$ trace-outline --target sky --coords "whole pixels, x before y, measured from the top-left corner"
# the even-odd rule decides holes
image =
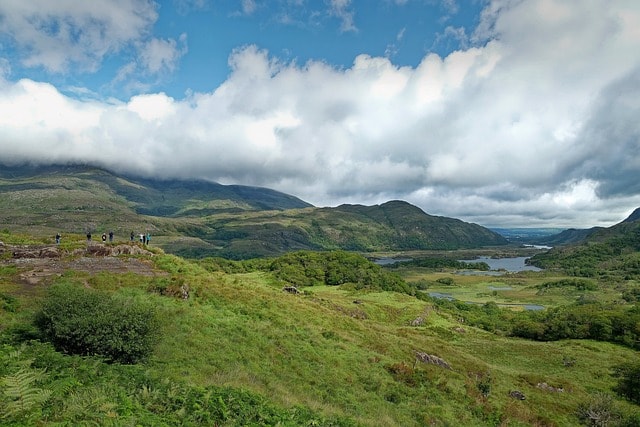
[[[491,227],[575,227],[610,226],[626,218],[640,203],[640,2],[634,0],[165,0],[1,0],[0,5],[0,164],[90,163],[118,172],[148,177],[213,180],[220,183],[263,186],[291,194],[317,206],[336,206],[343,203],[372,205],[398,199],[415,204],[429,214],[453,217]]]

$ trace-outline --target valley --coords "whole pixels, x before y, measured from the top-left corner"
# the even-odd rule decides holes
[[[425,425],[512,426],[593,425],[606,417],[606,425],[633,426],[640,421],[636,383],[640,337],[640,281],[639,222],[633,219],[592,234],[580,242],[546,250],[496,237],[491,231],[457,220],[431,216],[404,202],[395,201],[372,207],[349,205],[329,209],[304,206],[260,209],[249,202],[205,201],[210,195],[192,193],[180,203],[208,205],[205,213],[183,208],[169,213],[160,204],[143,205],[142,184],[136,181],[138,202],[114,190],[112,175],[93,170],[74,171],[70,177],[4,177],[0,184],[3,221],[0,231],[0,419],[3,425],[152,425],[421,426]],[[494,271],[486,263],[526,257],[538,271]],[[129,231],[151,233],[149,244],[129,240]],[[114,229],[114,242],[100,242],[99,234]],[[177,207],[181,186],[173,184],[172,206]],[[85,237],[87,223],[96,237],[89,243]],[[61,244],[55,244],[55,232],[62,232]]]

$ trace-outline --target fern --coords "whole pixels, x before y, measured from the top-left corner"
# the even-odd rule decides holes
[[[47,401],[51,397],[52,391],[37,387],[36,384],[46,377],[44,370],[38,370],[23,368],[15,373],[1,378],[0,382],[4,405],[2,418],[8,418],[20,415],[24,416]]]

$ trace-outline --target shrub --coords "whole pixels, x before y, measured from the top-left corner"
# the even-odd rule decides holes
[[[155,311],[151,306],[132,299],[114,296],[93,290],[66,284],[52,286],[36,318],[36,324],[44,336],[48,340],[60,351],[71,354],[86,355],[98,355],[109,361],[128,364],[135,363],[148,356],[152,351],[157,336],[158,322]]]
[[[635,362],[631,362],[616,366],[614,369],[614,376],[618,378],[618,383],[615,389],[616,392],[630,401],[640,405],[640,362]]]
[[[582,425],[599,426],[605,426],[613,424],[620,419],[620,415],[611,396],[604,394],[597,394],[588,401],[579,405],[576,412],[576,414]]]

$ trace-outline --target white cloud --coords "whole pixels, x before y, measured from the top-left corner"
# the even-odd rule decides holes
[[[565,2],[549,0],[492,1],[473,37],[474,47],[464,48],[443,58],[431,53],[416,67],[398,67],[386,58],[358,56],[351,67],[339,70],[317,60],[300,65],[279,61],[253,45],[237,49],[229,58],[231,72],[228,79],[213,92],[192,94],[180,101],[158,93],[133,97],[127,104],[68,99],[52,86],[30,81],[2,82],[0,89],[0,146],[3,160],[90,160],[115,169],[177,177],[204,177],[223,182],[266,186],[294,194],[315,204],[377,203],[393,198],[407,199],[433,214],[453,216],[483,224],[588,226],[609,225],[622,219],[640,204],[640,125],[640,40],[638,33],[640,6],[636,1],[609,1],[574,2],[569,12]],[[169,66],[160,60],[147,62],[150,69]],[[155,58],[172,58],[160,49]],[[349,1],[333,4],[349,10]]]
[[[180,47],[175,40],[171,39],[166,40],[154,38],[145,43],[143,48],[140,49],[140,58],[145,70],[153,74],[157,74],[163,72],[173,72],[177,66],[179,59],[187,52],[186,41],[187,37],[184,32],[180,37]]]
[[[331,15],[335,16],[340,19],[341,23],[340,29],[342,32],[357,31],[357,28],[354,22],[354,12],[351,8],[351,0],[330,0],[329,3],[330,9],[329,11]]]
[[[246,15],[250,15],[254,13],[256,11],[257,7],[255,0],[242,0],[241,4],[243,13]]]
[[[146,0],[97,0],[86,2],[67,0],[52,1],[42,0],[23,1],[19,0],[7,0],[0,3],[0,31],[11,36],[14,42],[24,54],[21,62],[28,67],[42,67],[51,72],[63,72],[72,66],[89,71],[95,71],[105,56],[119,51],[132,40],[139,40],[157,18],[154,2]]]

